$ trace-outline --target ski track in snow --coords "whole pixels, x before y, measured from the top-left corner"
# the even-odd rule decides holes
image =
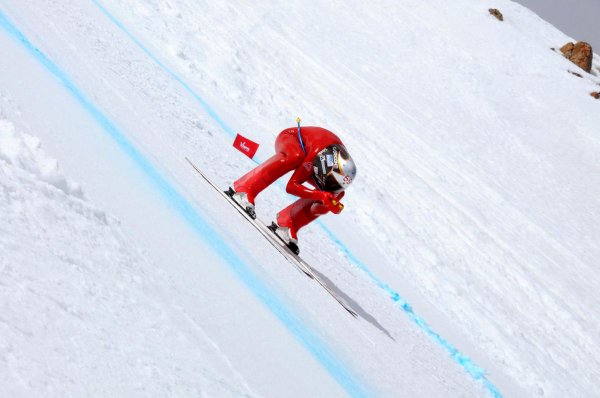
[[[550,144],[557,142],[557,138],[566,139],[564,145],[582,146],[569,135],[562,137],[550,128],[542,129],[523,117],[516,107],[505,109],[512,99],[504,100],[504,93],[495,93],[500,99],[494,104],[459,87],[445,88],[454,92],[460,106],[441,110],[459,116],[467,110],[477,111],[490,121],[480,126],[453,125],[447,122],[450,118],[432,107],[433,102],[418,98],[411,103],[402,98],[390,99],[385,91],[371,83],[354,86],[344,84],[351,80],[336,77],[349,68],[352,62],[338,63],[329,53],[327,59],[333,67],[325,68],[312,59],[320,44],[315,42],[308,52],[296,47],[303,40],[284,39],[292,35],[294,18],[302,13],[296,9],[286,13],[280,8],[273,8],[240,28],[252,33],[242,39],[223,31],[202,34],[201,28],[194,32],[194,24],[201,27],[200,18],[189,24],[191,33],[180,34],[175,24],[171,25],[171,36],[162,35],[151,24],[143,24],[141,29],[156,47],[172,53],[171,61],[195,79],[197,85],[211,86],[205,75],[198,73],[194,62],[199,59],[217,63],[209,54],[211,45],[206,41],[213,35],[220,35],[236,50],[231,64],[225,66],[245,84],[244,75],[252,77],[251,87],[230,102],[247,103],[248,116],[276,130],[278,124],[267,120],[289,115],[287,105],[296,92],[301,92],[308,97],[301,104],[311,111],[300,112],[313,115],[313,119],[326,121],[334,117],[306,103],[328,104],[322,108],[335,113],[336,108],[354,110],[351,123],[356,123],[354,130],[376,134],[368,124],[396,127],[405,135],[390,137],[378,134],[376,140],[368,140],[362,150],[364,159],[384,148],[394,148],[401,165],[395,185],[408,189],[410,194],[390,188],[385,173],[379,180],[377,170],[368,170],[372,163],[363,162],[360,175],[368,175],[370,186],[387,187],[388,193],[378,192],[358,208],[371,210],[358,216],[358,222],[377,235],[376,242],[382,250],[393,248],[390,257],[417,285],[421,285],[444,310],[466,323],[465,327],[517,381],[527,375],[524,382],[536,394],[560,395],[559,391],[565,387],[564,394],[573,394],[570,380],[580,375],[578,371],[554,384],[549,383],[546,375],[550,373],[560,379],[572,369],[580,369],[577,350],[569,348],[577,345],[586,348],[588,361],[597,356],[598,346],[586,329],[598,329],[587,310],[594,307],[597,281],[589,265],[598,247],[589,236],[577,242],[571,238],[580,234],[556,233],[557,224],[566,229],[571,220],[560,221],[555,208],[544,206],[534,194],[515,201],[515,195],[526,193],[522,187],[506,181],[509,175],[530,177],[519,170],[503,170],[498,175],[499,158],[485,151],[480,157],[465,161],[449,151],[432,150],[441,140],[435,136],[463,130],[489,131],[502,139],[486,138],[498,142],[499,153],[510,157],[504,164],[524,164],[523,160],[513,155],[521,153],[528,167],[533,167],[535,172],[530,174],[552,186],[574,187],[569,200],[577,200],[578,187],[567,180],[551,182],[563,174],[552,169],[563,164],[548,156],[556,151]],[[513,22],[509,21],[509,32],[495,33],[504,26],[490,24],[485,29],[498,37],[497,49],[505,43],[524,46],[542,62],[532,64],[540,70],[555,68],[563,75],[550,79],[531,68],[525,68],[521,71],[512,71],[511,59],[503,60],[504,51],[490,57],[489,63],[496,62],[501,73],[494,76],[481,68],[483,78],[491,82],[498,80],[511,88],[509,79],[523,80],[522,87],[528,87],[527,82],[535,79],[547,83],[532,86],[532,91],[519,106],[526,109],[540,104],[538,98],[550,98],[546,88],[555,85],[557,79],[566,89],[554,98],[565,100],[565,93],[575,82],[563,71],[574,68],[559,57],[555,57],[547,50],[550,45],[556,46],[565,36],[550,29],[529,32],[525,26],[547,26],[522,8],[505,3],[502,7],[513,12]],[[271,65],[280,66],[292,75],[299,75],[294,59],[302,59],[315,68],[305,68],[305,79],[292,82],[301,86],[306,82],[321,79],[345,94],[342,99],[314,86],[296,87],[285,81],[272,82],[262,78],[278,74]],[[455,15],[438,25],[422,18],[416,6],[411,18],[422,23],[423,37],[443,37],[446,26],[460,33],[462,41],[474,41],[479,48],[489,46],[482,40],[469,38],[472,29],[447,22],[461,19]],[[150,19],[155,5],[161,15],[169,15],[172,21],[182,20],[175,8],[162,7],[146,2],[134,11],[123,10],[123,15],[132,15],[131,22]],[[590,147],[597,145],[598,138],[588,132],[594,131],[591,117],[569,117],[583,124],[571,127],[575,137]],[[504,130],[527,131],[517,123],[523,123],[531,130],[545,132],[540,148],[531,147],[532,139],[526,135],[501,133],[493,123],[500,125]],[[466,79],[455,79],[459,83],[469,81],[468,74],[476,75],[471,68],[475,60],[466,53],[458,52],[450,56],[460,61],[457,72],[465,75]],[[362,98],[365,110],[392,108],[403,117],[399,120],[394,114],[377,115],[357,112],[347,98]],[[556,191],[539,185],[535,180],[521,185],[535,188],[548,202],[548,194],[561,196],[569,190]],[[272,64],[253,64],[253,55],[263,51],[275,60]],[[443,95],[436,83],[445,77],[431,74],[432,83],[429,91],[431,98]],[[432,273],[441,275],[442,285],[414,265],[424,262],[430,264]],[[448,53],[442,46],[452,49],[457,45],[443,39],[441,45],[434,43],[428,54],[436,51]],[[581,103],[588,115],[594,111],[583,92],[573,102]],[[243,13],[223,6],[221,13],[244,25],[244,21],[234,17]],[[343,26],[344,17],[354,13],[357,9],[346,8],[336,13],[338,25]],[[465,134],[464,139],[449,139],[441,144],[456,147],[455,143],[474,142],[473,138]],[[282,55],[263,43],[279,42],[290,54]],[[594,381],[597,365],[587,366],[585,380]],[[422,81],[421,70],[401,70],[416,77],[415,81]],[[329,125],[339,125],[341,132],[348,128],[347,123],[339,118]],[[597,172],[587,166],[588,162],[580,175],[597,176]],[[337,37],[338,32],[319,31],[317,37]],[[511,292],[511,297],[505,298],[506,284],[520,287]],[[238,93],[242,90],[236,87],[221,87],[222,92]],[[393,245],[389,237],[399,235],[404,244]],[[264,86],[271,91],[285,93],[273,99],[273,95],[262,91]],[[349,73],[353,82],[359,74],[355,65]],[[270,94],[272,100],[253,108],[249,103],[267,100]],[[504,114],[514,115],[515,123],[500,119]],[[479,292],[469,289],[475,284],[468,279],[478,280],[475,285],[483,286]],[[355,155],[362,145],[348,143]],[[393,203],[385,198],[403,197],[402,203]],[[570,365],[565,367],[558,358],[571,358]],[[193,7],[189,6],[183,16],[195,15]],[[531,367],[545,369],[535,376],[531,372]],[[482,174],[486,167],[496,167],[492,173]],[[525,306],[519,303],[540,303],[541,307]],[[547,209],[550,214],[538,216],[539,209]],[[363,13],[364,23],[369,24],[369,13]],[[583,192],[578,197],[587,201],[589,194]],[[476,170],[473,161],[486,165]],[[484,294],[494,294],[495,300],[486,299]],[[431,203],[419,201],[422,197],[431,198]],[[365,189],[358,185],[365,197],[370,197]],[[590,234],[597,236],[597,230],[587,228]],[[580,209],[572,208],[571,215],[580,213]],[[588,159],[590,151],[584,151],[581,156]],[[436,2],[431,7],[445,7],[442,3]],[[527,208],[517,208],[528,202],[532,204]],[[231,84],[225,79],[220,79],[219,84]],[[466,116],[453,118],[462,123]],[[515,92],[507,91],[506,96],[516,96]],[[435,142],[425,135],[428,129]],[[470,304],[460,297],[466,295],[470,300]],[[360,50],[343,54],[361,54]],[[490,179],[488,175],[497,175],[498,179]],[[476,20],[475,24],[479,29],[482,23]],[[555,344],[559,341],[570,341],[566,344]],[[584,81],[589,91],[593,87]],[[256,117],[256,107],[262,111]],[[417,138],[416,130],[424,134]],[[562,108],[557,100],[556,110]],[[539,42],[547,43],[540,49]],[[545,275],[556,275],[551,280]],[[268,111],[269,105],[277,111]],[[385,77],[389,72],[380,70]],[[377,212],[385,207],[386,213]],[[503,309],[508,303],[511,310]],[[593,202],[582,206],[593,206]],[[522,72],[522,78],[515,72]]]
[[[414,313],[413,308],[403,299],[399,293],[390,288],[388,284],[382,281],[361,261],[354,255],[336,235],[319,221],[319,224],[353,264],[365,272],[368,277],[372,279],[375,284],[387,293],[397,306],[405,312],[413,322],[435,341],[451,354],[452,358],[470,375],[476,380],[481,382],[493,397],[501,397],[500,391],[487,377],[484,370],[476,364],[467,356],[463,354],[449,342],[432,329],[423,318]],[[189,93],[194,97],[205,110],[230,137],[235,137],[235,133],[223,120],[218,114],[186,81],[165,65],[137,38],[97,0],[92,0],[108,18],[116,24],[119,28],[155,62],[183,87]],[[263,161],[258,157],[253,161],[258,164]]]
[[[352,396],[358,397],[370,395],[366,387],[362,385],[360,378],[355,375],[338,360],[333,353],[317,335],[305,326],[301,320],[290,311],[276,294],[256,276],[241,258],[237,257],[231,245],[218,235],[194,208],[153,166],[135,147],[127,138],[80,90],[63,71],[38,49],[0,12],[0,25],[17,40],[53,75],[60,80],[63,84],[79,102],[128,155],[144,172],[156,187],[179,213],[222,258],[246,285],[281,321],[298,340],[322,365],[341,386]]]
[[[103,116],[85,96],[66,76],[66,75],[41,52],[33,47],[25,37],[6,22],[4,23],[8,25],[8,30],[36,56],[48,70],[61,80],[64,85],[73,93],[78,100],[125,149],[134,158],[141,156],[136,151],[118,131],[114,125]],[[350,394],[356,396],[364,395],[363,388],[357,385],[354,377],[350,378],[342,373],[340,373],[339,366],[331,361],[325,347],[324,346],[311,348],[311,345],[315,346],[314,340],[311,343],[311,337],[305,331],[301,341],[308,341],[308,347],[322,362],[325,366],[329,366],[332,374],[341,384],[345,386]],[[151,168],[146,162],[142,162],[145,169]],[[174,196],[172,192],[168,196]],[[291,329],[296,330],[295,325]]]

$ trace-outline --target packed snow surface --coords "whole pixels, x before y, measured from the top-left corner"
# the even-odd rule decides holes
[[[514,396],[587,397],[595,394],[600,369],[600,279],[596,271],[600,250],[600,103],[588,94],[600,90],[598,62],[589,75],[554,51],[570,39],[525,8],[509,1],[345,2],[297,1],[265,4],[155,0],[1,0],[0,7],[0,259],[0,394],[5,396],[121,395],[182,396]],[[258,162],[271,156],[275,134],[292,125],[299,114],[306,125],[324,126],[340,135],[358,165],[358,178],[345,197],[346,210],[339,216],[329,216],[300,232],[301,255],[350,299],[362,317],[353,319],[313,282],[297,272],[185,163],[186,155],[224,187],[256,164],[230,147],[237,131],[260,143]],[[278,184],[257,198],[258,216],[268,223],[291,199]],[[490,7],[502,9],[504,23],[487,14]]]
[[[196,395],[199,391],[211,396],[236,396],[251,395],[251,390],[218,352],[199,326],[190,335],[177,321],[182,315],[177,307],[162,298],[173,294],[164,290],[165,273],[151,265],[133,241],[125,236],[117,221],[84,199],[76,185],[61,174],[55,161],[44,153],[38,140],[28,135],[17,133],[11,123],[0,119],[0,150],[2,199],[0,203],[2,218],[0,245],[2,250],[0,303],[1,307],[0,327],[1,333],[0,389],[3,396],[138,395],[167,391],[174,395]],[[168,349],[163,348],[165,340],[169,342]]]

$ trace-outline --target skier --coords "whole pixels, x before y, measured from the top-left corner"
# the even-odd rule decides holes
[[[340,139],[331,131],[318,127],[301,127],[298,119],[298,126],[283,130],[277,137],[275,143],[276,154],[234,182],[228,193],[251,217],[255,218],[255,199],[258,194],[278,179],[290,171],[294,171],[286,187],[287,192],[300,198],[278,213],[275,220],[269,228],[295,253],[299,253],[297,233],[303,227],[329,211],[338,215],[343,209],[343,204],[339,202],[344,195],[344,191],[354,180],[356,173],[356,166]],[[306,181],[316,189],[311,189],[303,185]]]

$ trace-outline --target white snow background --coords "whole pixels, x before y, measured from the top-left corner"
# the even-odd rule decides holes
[[[0,0],[0,396],[384,396],[397,397],[508,396],[592,397],[600,377],[600,279],[597,274],[600,246],[600,102],[588,94],[600,90],[599,62],[588,75],[554,51],[570,39],[527,9],[509,1],[345,2],[300,1],[269,3],[148,0]],[[295,270],[201,180],[183,159],[188,156],[224,187],[255,164],[230,147],[236,131],[262,143],[257,160],[270,157],[275,136],[300,116],[304,124],[328,127],[341,137],[358,164],[358,177],[345,198],[346,210],[339,216],[330,216],[300,232],[301,254],[350,298],[363,316],[354,320],[315,284]],[[267,222],[290,200],[279,184],[257,198],[258,216]],[[490,7],[500,8],[506,19],[502,23],[487,14]]]

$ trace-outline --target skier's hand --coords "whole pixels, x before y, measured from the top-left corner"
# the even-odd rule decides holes
[[[335,195],[330,192],[322,191],[316,191],[318,190],[313,191],[316,198],[314,199],[320,202],[327,207],[330,205],[333,200],[336,200]]]
[[[338,200],[333,199],[331,202],[332,205],[330,209],[329,209],[332,213],[336,214],[340,214],[344,208],[344,205],[340,202],[336,201]]]
[[[335,214],[339,214],[343,210],[344,206],[341,202],[338,201],[336,195],[330,192],[320,191],[319,194],[320,198],[319,199],[323,204],[327,210]]]

